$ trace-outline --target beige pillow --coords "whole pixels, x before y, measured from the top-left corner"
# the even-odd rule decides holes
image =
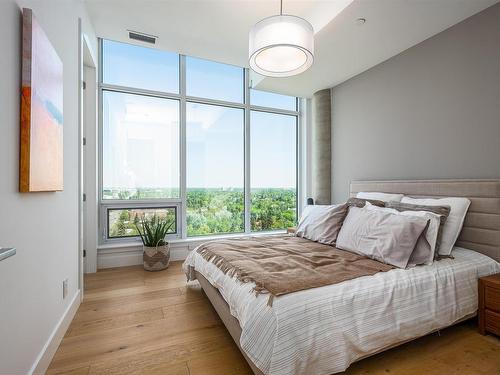
[[[351,207],[337,238],[336,247],[345,250],[360,254],[387,264],[390,264],[400,268],[406,268],[412,253],[419,238],[422,233],[427,226],[427,220],[423,218],[398,215],[391,213],[371,210],[367,207],[361,208],[355,207]]]
[[[310,205],[305,207],[296,230],[296,236],[305,238],[314,241],[330,245],[335,245],[336,239],[346,215],[347,215],[347,204],[341,204],[339,205]]]

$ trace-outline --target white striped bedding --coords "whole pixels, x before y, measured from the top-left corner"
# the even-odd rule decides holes
[[[192,266],[217,288],[230,307],[232,315],[238,319],[242,328],[241,347],[263,373],[270,375],[312,374],[325,375],[343,371],[355,360],[405,340],[416,338],[437,329],[448,326],[464,317],[475,313],[477,309],[477,281],[479,277],[500,272],[500,264],[486,256],[470,250],[455,248],[453,252],[454,259],[445,259],[428,266],[421,266],[406,270],[396,269],[327,286],[294,293],[274,298],[272,307],[267,306],[268,295],[254,296],[252,283],[242,283],[222,273],[216,266],[206,261],[195,251],[190,252],[184,264],[185,270],[188,265]]]

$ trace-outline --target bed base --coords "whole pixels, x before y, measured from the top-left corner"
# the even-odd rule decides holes
[[[265,375],[252,361],[242,349],[240,345],[240,339],[242,330],[237,319],[231,315],[229,306],[220,293],[204,276],[195,270],[195,274],[205,294],[208,298],[228,331],[255,375]],[[389,346],[383,347],[375,352],[359,358],[354,362],[356,362],[379,353],[393,348],[414,340],[418,338],[415,338],[402,341]],[[472,318],[478,314],[474,313],[461,318],[449,326],[451,326]],[[426,334],[431,334],[448,327],[448,326],[432,331]]]
[[[258,369],[252,361],[242,349],[240,345],[240,339],[242,330],[237,319],[231,315],[229,306],[223,298],[219,291],[214,287],[210,283],[206,278],[197,271],[195,271],[195,275],[201,286],[205,294],[208,298],[228,331],[255,375],[266,375]]]

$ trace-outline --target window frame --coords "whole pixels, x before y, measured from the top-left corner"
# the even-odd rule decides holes
[[[180,206],[172,204],[167,206],[167,205],[158,206],[156,204],[152,206],[142,205],[140,203],[136,205],[132,205],[125,207],[120,206],[118,207],[113,207],[110,205],[107,206],[105,210],[106,229],[107,231],[106,236],[109,240],[122,239],[133,239],[139,236],[131,235],[111,237],[109,235],[110,226],[109,223],[109,215],[110,211],[128,210],[141,209],[174,209],[175,213],[176,222],[175,231],[174,233],[169,234],[169,236],[173,236],[177,235],[179,227],[178,228],[179,222],[179,216],[177,212]]]
[[[292,116],[296,118],[295,126],[296,138],[296,203],[297,219],[302,208],[302,170],[300,161],[304,150],[300,141],[304,120],[305,100],[297,97],[295,111],[252,105],[250,101],[250,76],[248,68],[243,68],[243,103],[231,102],[186,95],[186,55],[179,54],[179,93],[170,93],[103,83],[103,39],[99,37],[98,98],[98,193],[98,215],[99,245],[133,243],[140,243],[140,237],[134,237],[108,238],[108,209],[153,208],[176,207],[176,233],[167,236],[167,240],[201,239],[205,236],[187,237],[187,220],[186,211],[187,207],[186,138],[186,106],[187,102],[235,108],[244,110],[244,231],[234,235],[254,235],[265,232],[251,232],[250,213],[250,119],[251,111],[255,111]],[[103,199],[103,91],[112,91],[168,99],[178,100],[180,104],[179,129],[180,142],[179,149],[180,191],[179,198],[163,198],[136,200]],[[208,234],[207,237],[227,237],[229,234]],[[283,230],[274,230],[273,233],[285,232]]]

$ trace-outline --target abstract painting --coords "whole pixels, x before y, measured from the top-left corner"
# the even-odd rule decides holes
[[[56,191],[63,191],[63,64],[54,48],[35,18],[31,9],[23,8],[22,72],[21,115],[20,150],[20,179],[19,188],[21,192]]]

